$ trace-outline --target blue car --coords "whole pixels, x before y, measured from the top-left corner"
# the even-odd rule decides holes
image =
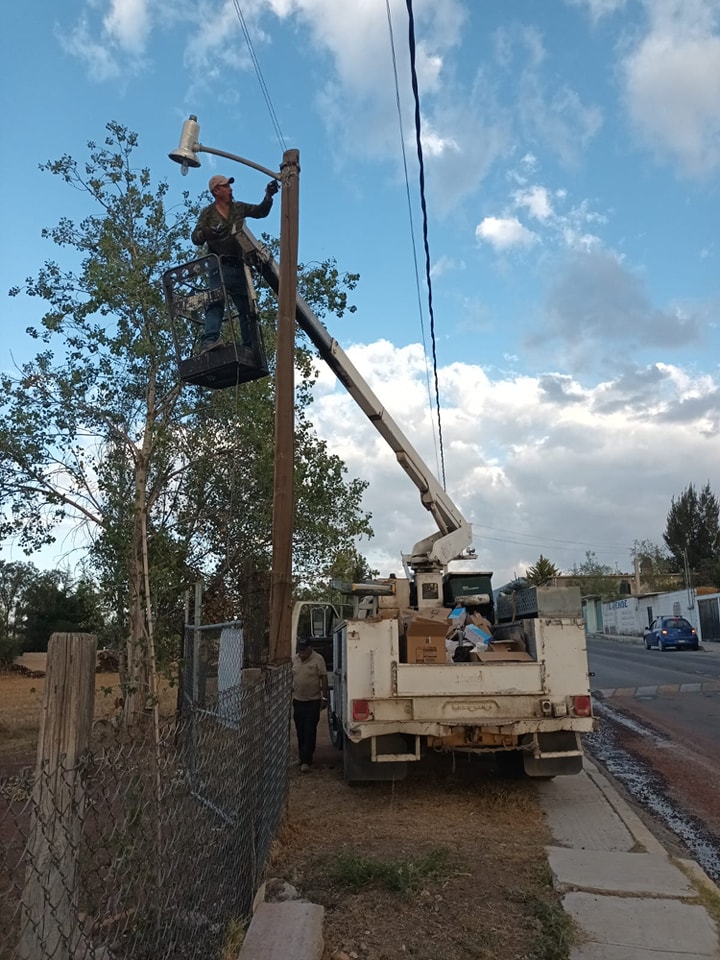
[[[674,616],[657,617],[644,632],[644,643],[646,650],[656,645],[661,652],[671,647],[678,649],[688,649],[697,651],[699,647],[697,632],[688,620],[682,617]]]

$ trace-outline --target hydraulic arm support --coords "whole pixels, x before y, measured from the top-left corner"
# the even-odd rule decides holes
[[[472,543],[472,528],[438,482],[432,473],[349,359],[341,347],[314,314],[303,298],[297,295],[296,321],[310,339],[322,357],[372,424],[393,450],[399,463],[420,492],[422,504],[432,515],[438,528],[438,532],[416,543],[411,553],[403,558],[414,568],[446,564],[461,555]],[[278,266],[267,248],[256,239],[247,227],[243,226],[238,235],[238,240],[248,260],[255,263],[272,289],[277,293],[279,284]]]

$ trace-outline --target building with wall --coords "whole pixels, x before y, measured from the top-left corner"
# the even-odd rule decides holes
[[[642,637],[644,630],[657,616],[683,616],[695,627],[701,640],[707,642],[720,642],[720,593],[700,594],[685,589],[664,593],[649,593],[638,596],[628,596],[604,603],[597,597],[584,597],[582,603],[587,633],[604,633],[609,635]]]

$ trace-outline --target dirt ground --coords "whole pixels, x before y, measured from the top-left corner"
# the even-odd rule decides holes
[[[8,776],[17,772],[18,767],[34,767],[37,738],[45,684],[45,654],[26,654],[18,662],[38,675],[28,676],[13,672],[0,672],[0,776]],[[119,712],[117,700],[121,694],[118,674],[114,673],[97,673],[94,715],[96,721],[110,718]],[[161,707],[170,712],[174,711],[177,692],[176,688],[163,684],[161,691]]]
[[[532,783],[499,779],[492,764],[441,757],[403,781],[349,787],[343,783],[341,755],[330,745],[323,713],[314,764],[309,774],[292,765],[288,819],[274,847],[269,896],[275,896],[285,881],[302,897],[325,906],[325,960],[397,960],[404,957],[426,960],[567,960],[574,933],[552,887],[544,846],[551,841]],[[44,678],[0,673],[0,777],[13,777],[34,762]],[[96,718],[110,716],[116,710],[117,674],[97,674]]]
[[[372,783],[351,787],[343,784],[341,756],[330,744],[322,717],[313,770],[302,774],[295,763],[291,779],[288,824],[277,843],[271,871],[270,896],[276,894],[283,880],[293,886],[302,897],[325,906],[325,960],[344,956],[366,960],[395,960],[404,956],[422,960],[560,960],[568,955],[573,934],[552,887],[543,845],[551,842],[532,784],[499,779],[492,764],[473,762],[438,757],[428,770],[395,783]]]

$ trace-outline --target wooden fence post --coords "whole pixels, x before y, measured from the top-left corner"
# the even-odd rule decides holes
[[[55,633],[49,640],[45,685],[39,735],[33,801],[33,814],[27,849],[26,877],[22,900],[21,932],[18,953],[19,960],[70,960],[80,935],[77,913],[77,881],[84,801],[84,788],[80,762],[88,747],[94,712],[96,649],[96,639],[93,635]]]

